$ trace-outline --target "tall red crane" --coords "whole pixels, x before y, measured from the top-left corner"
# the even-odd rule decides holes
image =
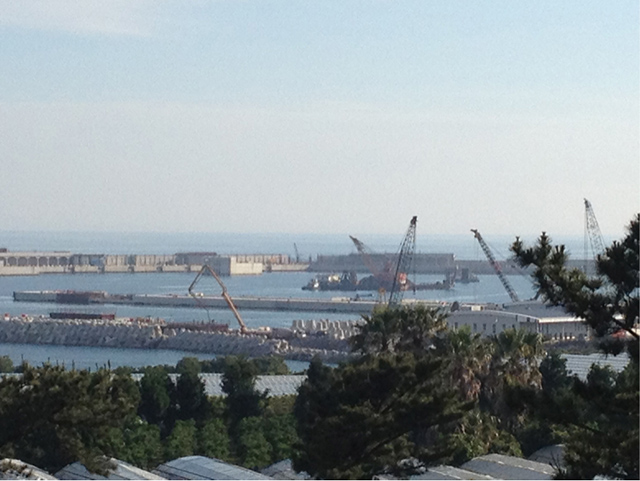
[[[382,269],[378,268],[372,258],[373,253],[371,249],[358,239],[352,236],[349,236],[356,247],[362,258],[363,262],[377,281],[383,286],[391,286],[392,264],[388,261]]]
[[[222,289],[221,295],[234,315],[240,327],[240,331],[243,333],[248,333],[249,331],[231,298],[228,294],[226,286],[218,275],[208,264],[204,264],[189,287],[188,290],[189,294],[196,300],[196,302],[202,305],[198,295],[192,291],[193,289],[206,271],[215,279]]]
[[[400,304],[402,300],[403,294],[408,282],[407,275],[412,263],[413,257],[415,250],[416,232],[417,216],[413,216],[406,234],[400,248],[398,259],[393,279],[393,283],[390,293],[388,306],[392,307]]]
[[[471,229],[471,232],[473,232],[475,237],[478,241],[483,251],[488,259],[490,264],[493,268],[498,276],[505,289],[513,302],[519,302],[519,298],[511,285],[506,277],[503,273],[501,267],[495,259],[489,247],[484,240],[478,230],[474,229]]]

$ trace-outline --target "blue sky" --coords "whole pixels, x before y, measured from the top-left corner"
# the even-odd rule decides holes
[[[324,1],[320,2],[240,1],[87,0],[83,2],[39,1],[0,3],[0,11],[0,158],[8,174],[0,177],[3,205],[0,222],[7,230],[53,230],[374,233],[403,233],[411,216],[417,214],[423,235],[468,233],[470,227],[494,234],[525,235],[546,231],[563,235],[580,235],[584,228],[583,197],[590,199],[604,234],[618,235],[640,206],[638,4],[634,1],[476,1]]]

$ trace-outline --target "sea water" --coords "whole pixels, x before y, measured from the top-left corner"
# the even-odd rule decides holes
[[[0,232],[0,245],[15,251],[39,250],[46,251],[62,250],[78,253],[131,254],[168,254],[190,251],[212,251],[221,254],[246,253],[274,253],[294,255],[294,242],[303,260],[322,254],[348,254],[356,251],[346,235],[243,234],[85,233],[45,232],[39,233],[17,232]],[[60,304],[21,303],[13,301],[13,292],[27,290],[98,290],[116,294],[186,294],[195,273],[115,273],[111,274],[59,274],[0,277],[0,314],[19,315],[43,315],[62,310]],[[212,355],[172,351],[29,345],[0,344],[0,355],[9,355],[15,364],[25,360],[36,365],[46,361],[84,368],[109,364],[113,367],[125,365],[138,366],[174,363],[187,354],[205,359]],[[323,299],[354,293],[305,291],[301,289],[315,274],[304,272],[280,273],[275,272],[254,276],[227,276],[224,281],[231,296],[286,297],[307,297]],[[235,327],[235,319],[229,309],[173,308],[109,305],[90,308],[91,312],[113,313],[120,317],[150,317],[164,319],[171,322],[216,321]],[[511,300],[496,275],[481,275],[479,283],[457,284],[453,290],[406,292],[405,298],[445,301],[506,303]],[[343,320],[358,319],[358,315],[338,313],[282,312],[242,310],[241,314],[248,327],[290,327],[294,319],[318,319]],[[458,259],[481,260],[485,256],[471,236],[435,236],[417,244],[418,250],[424,252],[453,253]],[[396,252],[402,240],[401,236],[377,235],[361,239],[377,252]],[[535,294],[530,279],[525,276],[509,276],[509,280],[521,299],[529,299]],[[488,240],[498,260],[507,258],[509,244],[513,239],[497,236]],[[220,287],[210,278],[200,280],[199,290],[209,295],[220,295]],[[418,275],[411,279],[420,283],[442,281],[442,275]],[[564,239],[570,251],[581,254],[582,239]],[[90,310],[71,305],[68,310]]]

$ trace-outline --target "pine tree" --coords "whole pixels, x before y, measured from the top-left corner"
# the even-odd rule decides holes
[[[609,370],[593,367],[586,382],[575,379],[567,381],[561,374],[549,385],[543,385],[542,392],[530,397],[528,404],[534,406],[539,416],[564,428],[566,468],[559,475],[571,479],[592,479],[596,476],[610,478],[639,479],[639,417],[638,320],[640,284],[639,271],[639,213],[629,224],[626,236],[606,249],[597,259],[597,275],[591,278],[578,269],[567,269],[568,256],[563,246],[553,246],[550,237],[543,233],[535,246],[528,248],[517,238],[511,249],[520,266],[534,266],[533,277],[542,299],[550,304],[562,306],[565,311],[582,319],[592,330],[604,353],[616,354],[626,350],[630,360],[624,372],[618,375]]]

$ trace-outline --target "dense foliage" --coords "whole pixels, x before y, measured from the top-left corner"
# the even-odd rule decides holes
[[[585,320],[595,335],[603,340],[602,349],[615,354],[625,349],[637,362],[639,337],[637,328],[639,309],[640,281],[639,271],[640,265],[639,241],[640,213],[629,224],[626,236],[620,241],[616,241],[601,254],[597,256],[596,264],[597,276],[589,276],[579,268],[570,269],[566,267],[568,255],[563,245],[554,246],[551,239],[546,233],[542,233],[534,247],[526,247],[520,239],[516,239],[511,248],[517,262],[524,267],[534,266],[533,278],[540,296],[548,303],[561,306],[569,313]]]
[[[600,342],[600,349],[606,354],[618,354],[624,351],[629,355],[629,363],[624,372],[617,374],[610,370],[593,366],[585,383],[567,376],[557,358],[540,368],[547,377],[542,390],[532,390],[523,397],[524,403],[542,423],[551,423],[566,444],[565,467],[559,475],[571,479],[591,479],[596,476],[611,478],[639,479],[639,422],[638,318],[640,285],[639,268],[639,214],[628,225],[627,234],[621,241],[612,243],[596,260],[597,274],[592,277],[577,269],[567,269],[566,264],[568,257],[563,246],[553,246],[550,237],[543,233],[534,247],[526,247],[518,238],[511,248],[521,266],[535,266],[533,275],[540,296],[549,303],[562,306],[567,312],[584,319]]]
[[[218,360],[225,382],[226,399],[207,396],[199,375],[204,363],[194,358],[185,358],[169,370],[178,375],[174,382],[163,366],[147,367],[139,383],[132,380],[129,369],[101,369],[96,372],[70,370],[46,364],[38,369],[25,364],[21,365],[22,376],[8,376],[0,379],[0,457],[18,458],[53,473],[68,464],[79,460],[92,471],[104,473],[110,466],[106,459],[114,457],[145,469],[152,469],[163,462],[184,456],[196,454],[212,457],[253,468],[260,468],[289,457],[297,440],[292,398],[272,399],[254,389],[257,373],[280,369],[281,361],[271,358],[253,360],[232,356]]]
[[[542,446],[526,442],[531,419],[528,412],[513,402],[520,389],[540,388],[542,378],[537,366],[544,355],[541,336],[522,331],[507,330],[492,338],[483,338],[467,329],[447,331],[445,311],[420,305],[378,310],[368,316],[352,343],[354,350],[362,355],[358,360],[333,368],[312,361],[307,380],[299,391],[295,409],[301,443],[294,459],[295,467],[317,477],[340,478],[368,478],[382,474],[403,475],[440,463],[460,464],[473,457],[493,452],[516,455]]]
[[[115,375],[104,368],[94,373],[86,371],[69,371],[57,366],[45,365],[40,368],[25,367],[21,376],[4,377],[0,383],[0,457],[17,458],[52,472],[56,471],[66,465],[79,459],[90,469],[101,471],[106,467],[100,464],[98,455],[103,453],[101,443],[110,437],[111,428],[122,430],[126,422],[134,416],[140,393],[129,376]]]
[[[397,473],[403,469],[397,462],[403,459],[414,458],[422,462],[442,459],[447,443],[423,442],[432,427],[451,422],[461,417],[462,403],[455,398],[455,393],[443,383],[443,363],[429,356],[416,356],[407,353],[385,354],[368,357],[333,370],[314,362],[309,370],[308,380],[300,390],[296,404],[296,413],[303,450],[296,460],[297,468],[326,479],[364,479],[382,473]]]
[[[168,373],[176,373],[180,374],[186,370],[191,370],[203,373],[224,373],[228,360],[237,356],[219,356],[212,359],[207,359],[201,360],[194,357],[186,357],[180,360],[175,366],[169,365],[160,366]],[[289,368],[282,357],[272,355],[256,358],[247,358],[246,361],[254,366],[258,375],[283,375],[290,374]],[[131,372],[144,372],[144,369]]]

